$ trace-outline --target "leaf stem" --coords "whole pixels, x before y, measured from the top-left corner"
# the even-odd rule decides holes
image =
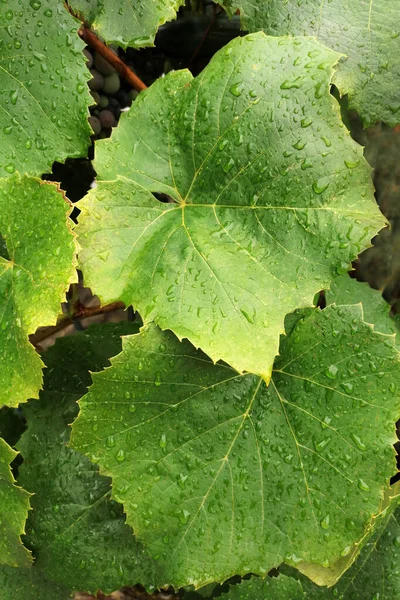
[[[33,346],[39,345],[40,343],[79,321],[92,316],[100,315],[124,309],[126,305],[122,302],[114,302],[103,306],[87,307],[80,305],[77,311],[71,316],[66,317],[60,320],[58,324],[54,326],[47,327],[30,336],[30,341]]]
[[[133,88],[140,92],[147,88],[144,82],[111,50],[92,32],[86,25],[82,25],[78,32],[80,36],[86,44],[95,50],[113,66]]]

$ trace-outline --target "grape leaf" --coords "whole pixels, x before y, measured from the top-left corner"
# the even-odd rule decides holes
[[[6,242],[8,258],[0,258],[0,404],[16,406],[30,397],[37,397],[42,381],[42,361],[28,341],[28,335],[34,332],[39,325],[52,325],[60,311],[60,303],[69,283],[76,278],[75,263],[75,240],[68,224],[69,204],[55,185],[46,183],[36,179],[15,174],[9,178],[0,180],[0,231]]]
[[[284,560],[291,565],[303,561],[326,567],[350,553],[354,544],[362,539],[381,506],[381,498],[395,467],[393,443],[396,439],[394,424],[400,410],[399,386],[400,382],[399,354],[391,337],[376,333],[371,326],[363,322],[361,306],[330,307],[324,310],[300,311],[288,320],[288,337],[283,337],[269,388],[257,375],[240,375],[224,364],[215,365],[187,342],[179,343],[173,335],[150,325],[138,335],[124,338],[122,354],[112,360],[112,367],[93,377],[93,386],[81,402],[81,412],[73,425],[72,446],[98,461],[102,473],[112,476],[114,489],[138,538],[165,569],[168,579],[176,586],[201,585],[250,572],[264,576]],[[110,423],[106,416],[116,411],[121,420]]]
[[[78,24],[66,10],[62,2],[51,0],[2,0],[0,14],[0,139],[2,150],[0,162],[0,176],[4,177],[15,171],[37,175],[48,171],[55,160],[63,161],[68,157],[85,156],[90,142],[91,130],[87,120],[88,108],[93,101],[88,91],[87,82],[90,77],[82,51],[84,44],[77,35]]]
[[[126,48],[127,46],[139,48],[154,45],[154,40],[158,27],[167,21],[175,19],[177,10],[184,4],[186,0],[134,0],[121,0],[117,3],[112,0],[71,0],[67,3],[77,15],[88,23],[109,43],[113,43]]]
[[[231,586],[228,592],[220,596],[221,600],[305,600],[306,597],[303,591],[301,583],[293,578],[281,574],[279,577],[253,578],[249,580],[244,580],[238,584]]]
[[[10,468],[10,464],[17,454],[4,440],[0,438],[0,565],[28,567],[32,560],[29,552],[22,544],[20,537],[24,532],[25,522],[28,516],[29,504],[29,494],[24,490],[16,486]]]
[[[363,306],[364,320],[369,323],[374,324],[375,330],[389,335],[398,334],[399,330],[396,320],[389,316],[390,307],[386,301],[382,298],[382,292],[373,289],[366,283],[358,281],[349,277],[348,274],[344,274],[333,280],[330,290],[325,293],[327,305],[335,302],[337,304],[353,304],[361,302]]]
[[[85,457],[66,446],[70,432],[69,426],[78,412],[77,400],[83,395],[91,382],[90,371],[97,371],[108,365],[108,358],[121,350],[121,335],[138,331],[136,323],[119,323],[92,327],[87,331],[60,339],[43,355],[46,365],[43,390],[38,401],[29,402],[23,409],[29,424],[18,445],[24,460],[18,480],[24,487],[33,493],[32,508],[27,525],[27,543],[37,556],[35,567],[52,579],[74,590],[95,591],[99,588],[109,593],[123,585],[141,583],[150,588],[155,578],[154,563],[146,556],[127,525],[120,505],[111,499],[110,480],[99,475],[98,468]],[[107,421],[112,422],[113,418],[110,414]]]
[[[243,28],[252,31],[264,30],[268,35],[308,35],[313,36],[334,50],[344,55],[334,76],[333,81],[342,94],[349,94],[349,105],[361,115],[365,128],[381,120],[393,127],[400,122],[400,95],[398,82],[400,78],[400,65],[398,58],[400,51],[400,33],[397,0],[359,0],[355,3],[344,0],[305,0],[300,2],[296,0],[270,0],[266,3],[262,0],[226,0],[222,3],[232,15],[236,8],[240,8]]]
[[[50,581],[45,578],[42,572],[34,567],[29,569],[19,569],[1,566],[0,569],[0,582],[1,596],[2,600],[67,600],[70,596],[70,588],[61,585]]]
[[[196,80],[186,71],[174,73],[159,81],[140,96],[130,111],[124,115],[111,140],[98,144],[95,165],[99,178],[98,185],[80,204],[82,212],[78,229],[82,249],[80,258],[87,284],[106,302],[118,299],[136,306],[145,322],[151,321],[202,348],[215,361],[223,359],[239,371],[250,371],[269,378],[287,313],[299,307],[312,305],[314,294],[321,289],[368,244],[371,236],[385,224],[372,195],[370,169],[362,157],[362,148],[352,141],[340,120],[337,102],[329,95],[329,82],[336,55],[313,40],[268,38],[262,33],[236,39],[216,55]],[[170,194],[174,203],[160,203],[151,192]]]

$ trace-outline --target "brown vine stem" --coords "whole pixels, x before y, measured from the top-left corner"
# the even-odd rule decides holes
[[[110,304],[102,306],[91,307],[79,306],[77,311],[74,313],[73,317],[67,317],[62,319],[57,325],[46,328],[30,336],[30,341],[33,346],[36,346],[45,340],[62,331],[77,321],[90,317],[109,313],[124,309],[126,305],[122,302],[114,302]]]
[[[144,82],[111,50],[85,25],[82,25],[78,32],[83,41],[107,60],[124,78],[133,88],[140,92],[147,88]]]

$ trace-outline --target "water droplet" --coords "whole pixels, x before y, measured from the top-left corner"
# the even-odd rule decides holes
[[[352,440],[356,443],[357,447],[362,451],[364,451],[368,448],[367,447],[362,441],[359,436],[358,436],[354,433],[353,432],[350,436]]]
[[[346,160],[344,160],[344,162],[347,168],[352,169],[356,168],[358,165],[359,164],[359,160],[352,161]]]
[[[243,86],[244,87],[242,82],[241,82],[233,84],[230,88],[230,93],[237,97],[239,97],[241,94],[243,90]]]
[[[326,515],[320,522],[321,527],[326,530],[329,529],[330,523],[330,519],[329,515]]]
[[[362,479],[359,479],[358,481],[358,485],[359,489],[366,492],[370,490],[370,488],[366,482]]]
[[[106,443],[107,447],[112,448],[115,446],[115,440],[113,436],[109,436],[106,440]]]
[[[188,521],[191,513],[188,511],[184,509],[182,509],[182,510],[179,517],[180,521],[183,525],[187,524]]]
[[[115,457],[118,462],[123,462],[125,459],[125,453],[123,449],[119,449]]]
[[[321,194],[329,187],[330,183],[331,182],[324,182],[324,180],[322,179],[318,179],[320,180],[314,181],[312,186],[313,190],[316,194]]]
[[[329,378],[333,380],[337,378],[338,371],[338,367],[335,365],[330,365],[326,371],[325,370],[325,375]]]

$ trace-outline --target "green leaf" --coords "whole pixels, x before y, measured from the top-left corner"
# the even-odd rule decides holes
[[[100,179],[97,186],[80,204],[82,212],[78,229],[82,249],[80,258],[87,284],[106,302],[120,299],[135,306],[146,323],[153,320],[163,329],[170,329],[180,338],[185,337],[215,360],[223,359],[239,371],[250,371],[269,378],[287,313],[313,303],[314,294],[323,288],[364,248],[385,222],[372,196],[370,169],[362,157],[362,148],[353,142],[340,120],[338,106],[328,91],[335,54],[313,40],[268,38],[262,33],[235,40],[215,56],[208,66],[194,81],[186,70],[170,74],[141,94],[130,111],[124,114],[110,141],[98,143],[95,167]],[[160,203],[151,192],[169,194],[175,203]]]
[[[154,45],[154,40],[158,27],[166,22],[176,18],[176,13],[180,6],[184,5],[186,0],[134,0],[120,0],[117,4],[112,0],[70,0],[68,4],[77,15],[88,23],[109,43],[113,43],[126,48],[127,46],[140,48]]]
[[[85,156],[90,142],[90,128],[87,120],[89,106],[93,101],[88,91],[87,81],[90,77],[82,51],[84,44],[77,35],[78,24],[68,12],[61,1],[47,0],[2,0],[0,11],[0,141],[2,152],[0,163],[0,176],[4,177],[15,171],[38,176],[49,171],[54,160],[63,161],[68,157]]]
[[[23,408],[29,426],[18,445],[24,460],[18,480],[28,490],[34,493],[32,507],[27,526],[27,542],[37,558],[34,566],[48,577],[74,590],[96,591],[99,587],[105,592],[110,592],[124,585],[141,583],[150,588],[155,579],[154,563],[146,556],[127,525],[121,506],[111,499],[110,480],[98,474],[98,468],[85,457],[66,446],[70,432],[69,426],[78,412],[77,400],[84,394],[91,381],[90,371],[97,371],[108,365],[108,358],[121,350],[121,335],[139,331],[135,323],[119,323],[92,327],[87,331],[60,339],[43,355],[46,365],[44,387],[39,400],[30,402]],[[108,416],[109,424],[119,416]]]
[[[0,181],[0,232],[6,243],[8,258],[0,258],[0,396],[2,405],[16,406],[30,397],[37,397],[42,381],[42,361],[28,341],[28,334],[33,333],[39,325],[53,325],[60,311],[60,303],[69,283],[76,279],[75,262],[75,240],[68,224],[70,205],[57,187],[39,180],[16,174]]]
[[[338,304],[353,304],[361,302],[363,307],[364,319],[367,322],[373,324],[376,330],[389,335],[398,334],[399,329],[395,320],[389,316],[390,307],[382,296],[382,292],[373,289],[366,283],[361,283],[354,279],[350,278],[348,274],[343,274],[332,282],[330,290],[325,292],[327,304],[335,303]]]
[[[250,572],[264,576],[284,560],[291,565],[303,561],[327,567],[351,552],[353,545],[361,540],[381,508],[381,498],[395,467],[393,444],[396,440],[394,424],[400,413],[400,374],[399,355],[392,338],[375,332],[363,319],[360,305],[303,311],[290,319],[287,338],[283,336],[270,387],[254,375],[240,375],[224,364],[215,365],[187,342],[179,343],[173,335],[150,325],[139,334],[124,339],[122,354],[112,360],[112,367],[93,377],[94,384],[81,402],[81,412],[73,426],[72,445],[97,461],[103,473],[112,476],[115,497],[122,502],[135,533],[164,568],[168,581],[177,586],[200,586]],[[115,412],[122,420],[111,423],[107,417]]]
[[[396,484],[392,490],[392,502],[385,515],[380,521],[380,525],[364,546],[355,564],[349,569],[335,586],[330,588],[320,588],[311,583],[307,578],[300,576],[292,569],[284,568],[284,572],[291,575],[301,583],[307,600],[393,600],[399,597],[400,591],[400,516],[399,497],[400,491],[399,484]]]
[[[70,589],[57,583],[49,581],[44,577],[43,573],[34,567],[30,569],[18,569],[10,567],[0,567],[0,582],[1,596],[2,600],[67,600],[70,596]]]
[[[239,584],[231,586],[228,593],[220,595],[221,600],[305,600],[305,596],[300,582],[290,577],[281,574],[279,577],[253,578],[249,580],[244,580]]]
[[[17,487],[10,468],[10,464],[17,454],[4,440],[0,438],[0,565],[28,567],[32,560],[29,552],[22,544],[20,537],[24,532],[25,522],[28,516],[29,504],[29,494],[21,488]]]
[[[296,564],[296,570],[283,565],[282,572],[294,573],[298,579],[298,571],[307,577],[307,581],[311,580],[319,586],[325,586],[330,587],[337,583],[343,575],[353,564],[359,556],[361,551],[366,544],[386,519],[387,516],[392,513],[398,504],[399,487],[397,483],[393,488],[389,487],[384,490],[383,498],[377,514],[373,517],[363,538],[354,545],[346,556],[339,558],[336,562],[331,564],[327,567],[301,561]],[[311,589],[319,589],[312,585]]]
[[[276,36],[291,35],[307,35],[314,36],[324,44],[343,55],[333,81],[342,94],[349,94],[349,103],[360,115],[366,128],[381,120],[393,127],[400,122],[400,94],[399,90],[400,66],[398,59],[400,52],[400,35],[397,0],[359,0],[352,2],[345,0],[305,0],[300,2],[296,0],[267,0],[226,0],[221,2],[232,14],[237,7],[241,12],[243,28],[252,31],[264,30],[267,34]]]

